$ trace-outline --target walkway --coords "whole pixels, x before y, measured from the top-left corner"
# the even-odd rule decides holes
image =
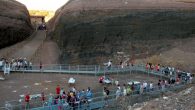
[[[139,64],[141,65],[128,66],[121,68],[122,67],[118,65],[114,65],[109,69],[108,70],[105,66],[95,65],[62,65],[43,65],[42,69],[40,71],[40,66],[38,65],[34,65],[33,64],[32,69],[24,70],[26,69],[14,70],[12,68],[12,72],[19,72],[26,73],[24,72],[30,73],[28,72],[35,73],[61,73],[68,74],[66,73],[77,74],[82,74],[97,75],[103,75],[109,73],[114,73],[116,74],[126,72],[130,72],[128,73],[134,72],[145,73],[149,75],[155,75],[161,77],[168,78],[168,76],[164,76],[166,75],[162,74],[162,70],[158,71],[152,70],[146,70],[144,65]]]
[[[19,49],[14,53],[9,57],[11,58],[27,58],[31,59],[34,55],[35,53],[36,55],[36,51],[39,49],[43,42],[46,37],[46,35],[45,31],[39,31],[35,32],[35,35],[33,39],[24,45],[23,46],[23,47]]]

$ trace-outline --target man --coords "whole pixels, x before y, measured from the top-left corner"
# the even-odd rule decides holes
[[[105,106],[108,106],[108,100],[107,102],[109,94],[110,91],[105,87],[104,86],[103,93],[105,102]]]
[[[116,93],[116,101],[121,95],[121,90],[118,86],[117,88]]]
[[[25,97],[26,107],[25,105],[25,110],[31,109],[30,108],[30,103],[29,105],[30,99],[30,94],[28,92]]]
[[[42,70],[42,62],[40,62],[40,70]]]
[[[60,93],[60,87],[61,86],[57,85],[56,90],[56,95],[59,95]]]
[[[108,70],[110,70],[112,65],[112,61],[109,60],[107,67]]]
[[[41,99],[43,105],[45,101],[45,95],[43,91],[41,94]]]

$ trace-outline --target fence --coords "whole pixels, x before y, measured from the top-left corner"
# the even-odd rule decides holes
[[[89,110],[102,108],[107,104],[109,105],[113,103],[117,100],[118,101],[120,101],[120,99],[116,99],[115,90],[111,90],[110,94],[106,100],[105,99],[102,92],[101,93],[99,92],[95,93],[93,98],[87,103],[81,103],[81,101],[77,101],[74,107],[71,106],[71,103],[67,103],[66,100],[60,100],[60,103],[54,104],[55,99],[54,99],[51,101],[47,100],[44,102],[40,101],[40,99],[39,98],[32,100],[31,99],[30,108],[32,110],[56,110],[60,107],[64,109],[62,110],[74,110],[72,109],[81,110]],[[128,103],[128,105],[132,105],[136,103],[139,103],[144,101],[149,100],[152,98],[161,96],[161,94],[168,91],[172,91],[180,89],[186,86],[184,85],[186,84],[177,84],[179,85],[169,86],[164,89],[165,90],[160,89],[156,86],[153,90],[148,89],[146,90],[142,93],[141,94],[139,90],[136,90],[132,92],[127,96],[122,96],[122,95],[118,98],[129,98]],[[26,104],[24,101],[18,102],[20,101],[8,101],[10,102],[6,102],[6,104],[4,108],[6,110],[23,110],[26,108]],[[121,106],[124,106],[124,102],[123,105]],[[48,99],[47,97],[46,99]],[[15,102],[15,106],[14,104]],[[59,100],[58,101],[59,103]],[[17,103],[19,104],[16,104]]]
[[[147,70],[143,64],[131,66],[124,66],[123,68],[119,65],[112,65],[111,68],[105,67],[107,66],[97,65],[72,65],[60,64],[62,65],[56,64],[50,65],[42,65],[40,68],[40,65],[34,65],[30,66],[27,68],[23,68],[17,69],[19,68],[12,67],[11,72],[19,72],[26,73],[24,72],[43,73],[62,73],[79,74],[86,74],[95,75],[100,75],[104,74],[104,75],[108,73],[113,73],[117,74],[123,72],[140,72],[147,73],[149,75],[155,75],[161,77],[167,78],[169,77],[163,74],[162,73],[163,70],[161,69],[160,71],[152,70]]]
[[[136,72],[141,73],[150,74],[162,77],[169,78],[169,76],[164,76],[166,75],[162,74],[162,70],[158,71],[152,70],[147,70],[144,65],[126,66],[122,68],[122,67],[118,65],[114,65],[110,68],[104,67],[106,66],[96,65],[61,65],[56,64],[52,65],[42,65],[42,68],[40,68],[40,65],[32,65],[32,67],[24,68],[17,69],[12,67],[11,70],[13,72],[24,72],[22,73],[29,72],[33,72],[41,73],[39,72],[46,73],[50,72],[55,73],[61,73],[84,74],[99,75],[109,73],[129,72]],[[6,108],[9,108],[10,110],[15,109],[21,110],[24,109],[25,105],[24,101],[22,100],[18,100],[14,101],[7,101],[5,104]],[[90,103],[91,105],[90,109],[96,108],[102,106],[104,103],[102,95],[102,92],[98,92],[94,94],[93,102]],[[40,100],[33,103],[31,103],[33,110],[40,110],[45,109],[49,106],[44,107],[46,106],[42,107],[42,101],[41,103]],[[115,97],[115,90],[112,90],[112,94],[111,96]],[[111,98],[111,100],[108,100],[111,102],[115,100],[115,98]],[[57,107],[57,105],[52,105],[53,108]],[[132,93],[132,95],[135,95],[135,93]],[[85,105],[85,107],[88,107],[88,105]],[[134,91],[138,93],[140,92],[136,91]]]

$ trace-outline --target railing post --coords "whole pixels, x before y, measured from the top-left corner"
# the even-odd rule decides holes
[[[70,64],[68,67],[69,73],[70,71]]]
[[[99,73],[101,68],[99,64],[98,71]]]
[[[96,68],[96,64],[95,66],[95,77],[96,75],[97,71]]]
[[[117,66],[117,75],[118,77],[119,70],[119,66]]]
[[[78,69],[77,70],[77,74],[79,74],[79,64],[77,67]]]
[[[61,72],[61,64],[60,66],[60,74]]]

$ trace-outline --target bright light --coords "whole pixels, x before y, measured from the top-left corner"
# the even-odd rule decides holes
[[[70,0],[15,0],[18,1],[23,4],[27,6],[26,7],[29,9],[27,10],[50,10],[55,11],[62,6],[68,2]]]

